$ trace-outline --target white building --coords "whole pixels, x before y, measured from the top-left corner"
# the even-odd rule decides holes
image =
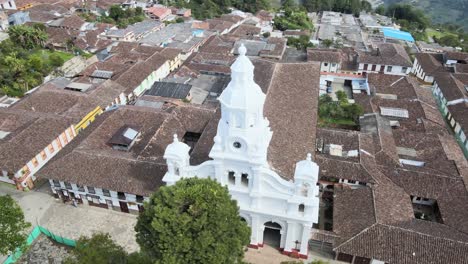
[[[372,52],[363,52],[359,54],[358,61],[359,66],[358,71],[360,73],[381,73],[385,74],[406,76],[410,73],[412,69],[412,65],[411,60],[404,47],[398,44],[391,44],[386,43],[382,44],[379,44],[377,48]]]
[[[15,10],[17,9],[16,5],[15,0],[0,0],[0,10]]]
[[[173,143],[167,146],[164,156],[167,163],[168,171],[162,180],[168,185],[174,185],[179,179],[188,177],[213,178],[223,185],[228,186],[229,191],[240,207],[240,215],[252,228],[250,246],[256,248],[273,238],[277,244],[286,253],[297,252],[302,258],[307,258],[308,242],[311,235],[312,224],[318,223],[319,201],[319,189],[317,185],[319,167],[312,161],[309,153],[306,160],[299,161],[296,165],[294,176],[294,181],[287,181],[275,172],[267,161],[267,153],[272,135],[268,120],[264,117],[263,108],[266,96],[254,81],[254,66],[246,56],[246,48],[242,45],[239,49],[240,55],[231,67],[232,73],[232,80],[219,98],[221,105],[221,115],[213,145],[209,155],[212,160],[207,161],[197,166],[190,166],[189,157],[189,146],[179,141],[175,134]]]

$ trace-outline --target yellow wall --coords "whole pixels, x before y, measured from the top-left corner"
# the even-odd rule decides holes
[[[101,107],[98,106],[84,117],[79,123],[75,125],[75,133],[78,134],[79,132],[79,131],[84,129],[91,123],[95,120],[96,116],[100,115],[103,111]]]

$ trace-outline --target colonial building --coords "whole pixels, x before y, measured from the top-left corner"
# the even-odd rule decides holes
[[[379,44],[377,48],[371,52],[361,52],[358,58],[359,68],[359,72],[374,73],[379,73],[395,75],[408,75],[411,71],[412,64],[411,60],[403,46],[396,44]]]
[[[213,178],[223,185],[227,186],[232,196],[239,204],[241,217],[250,225],[252,230],[250,246],[255,248],[262,246],[268,235],[267,230],[279,230],[280,236],[280,246],[286,253],[299,252],[301,257],[307,258],[308,242],[311,233],[312,225],[318,223],[319,191],[317,184],[319,168],[311,159],[311,153],[307,154],[307,158],[297,163],[295,168],[294,181],[288,181],[276,172],[268,163],[267,154],[272,134],[268,119],[263,116],[263,108],[266,96],[254,81],[254,66],[246,56],[246,48],[242,45],[239,49],[240,55],[231,67],[231,82],[218,99],[221,104],[221,118],[218,123],[217,132],[209,155],[212,160],[207,161],[197,166],[190,166],[189,146],[181,141],[174,134],[174,141],[166,149],[164,156],[167,163],[168,171],[162,180],[168,185],[172,185],[182,178],[190,177]]]

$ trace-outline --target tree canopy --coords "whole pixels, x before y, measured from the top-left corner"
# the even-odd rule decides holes
[[[33,27],[22,25],[15,25],[17,26],[12,26],[8,28],[8,33],[11,40],[18,45],[25,49],[32,49],[44,46],[48,38],[48,36],[46,32],[38,26]]]
[[[27,235],[27,229],[31,226],[30,223],[25,222],[24,215],[19,205],[15,202],[11,196],[8,195],[4,196],[0,196],[0,255],[7,255],[11,252],[15,251],[16,248],[24,246],[26,241]]]
[[[43,49],[44,44],[47,39],[47,34],[38,25],[28,26],[20,25],[22,26],[14,26],[9,28],[10,39],[5,40],[0,43],[0,94],[5,94],[10,96],[21,97],[27,91],[41,84],[44,76],[46,76],[56,68],[62,65],[66,59],[73,57],[73,55],[61,52],[56,52]]]
[[[368,1],[362,0],[303,0],[302,5],[310,12],[332,11],[355,15],[358,16],[361,11],[365,11],[370,12],[372,9],[372,5]]]
[[[313,25],[305,11],[298,9],[286,9],[284,16],[276,16],[274,19],[274,24],[275,28],[283,31],[286,30],[293,30],[302,29],[311,30],[313,29]]]
[[[212,18],[230,12],[229,8],[233,7],[243,11],[248,12],[255,13],[260,10],[268,10],[270,7],[270,0],[193,0],[189,1],[181,0],[166,0],[162,2],[169,6],[175,6],[179,8],[190,8],[192,11],[192,15],[197,19],[201,19]]]
[[[127,254],[122,247],[116,244],[111,238],[109,234],[105,233],[97,233],[89,237],[81,237],[77,240],[75,248],[71,251],[71,257],[65,260],[64,264],[86,264],[90,263],[97,264],[127,264]]]
[[[319,97],[319,117],[323,119],[336,120],[348,120],[353,122],[357,122],[359,118],[364,112],[363,108],[358,104],[350,104],[347,97],[346,93],[343,91],[337,91],[336,94],[338,101],[333,101],[329,95],[325,94]]]
[[[178,181],[175,185],[161,187],[151,198],[149,202],[145,204],[145,210],[139,216],[135,229],[137,233],[137,241],[143,252],[159,263],[238,263],[242,260],[244,247],[249,243],[250,229],[245,222],[240,219],[237,203],[230,197],[227,187],[223,187],[214,180],[206,179],[191,178]]]

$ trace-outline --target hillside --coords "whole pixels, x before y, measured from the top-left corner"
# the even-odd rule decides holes
[[[460,25],[464,27],[465,31],[468,31],[468,0],[403,0],[384,0],[386,4],[390,4],[402,2],[409,3],[425,11],[430,17],[433,23],[452,23]]]

